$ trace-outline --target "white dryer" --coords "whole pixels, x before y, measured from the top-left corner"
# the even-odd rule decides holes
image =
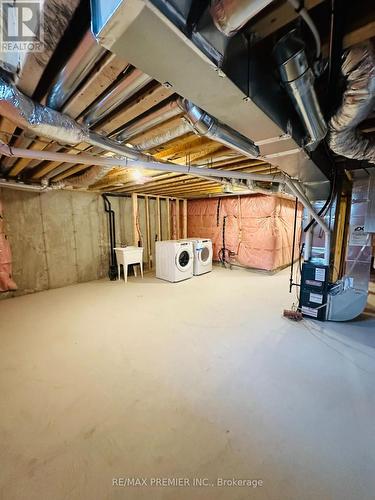
[[[193,272],[195,276],[203,274],[212,271],[212,259],[213,255],[212,242],[210,239],[190,238],[184,241],[191,241],[193,245],[194,257],[194,263]]]
[[[193,244],[191,241],[181,240],[168,240],[166,241],[158,241],[155,243],[156,265],[156,277],[171,282],[178,282],[193,277],[193,265],[194,261],[193,248]]]

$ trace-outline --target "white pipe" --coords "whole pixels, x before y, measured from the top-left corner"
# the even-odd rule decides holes
[[[308,12],[304,6],[301,0],[288,0],[294,9],[302,18],[308,26],[314,38],[316,47],[316,59],[319,59],[321,54],[321,43],[319,33],[317,29]],[[300,9],[301,5],[303,8]]]
[[[193,175],[220,178],[250,180],[276,182],[283,182],[283,176],[279,174],[255,174],[237,171],[214,169],[209,168],[158,162],[150,160],[144,155],[145,159],[130,159],[122,157],[111,157],[97,156],[86,154],[81,154],[75,155],[67,153],[61,153],[42,150],[44,151],[31,150],[20,148],[13,148],[3,143],[0,146],[0,153],[6,156],[13,156],[21,158],[26,158],[42,160],[66,162],[74,164],[95,165],[107,167],[111,166],[115,167],[132,168],[142,168],[146,170],[156,170],[168,172],[174,172]]]
[[[330,252],[331,232],[329,228],[324,221],[314,210],[310,202],[300,189],[299,185],[296,185],[292,179],[285,177],[285,182],[294,195],[299,199],[306,209],[309,215],[315,220],[325,233],[324,265],[330,265]]]
[[[52,188],[44,185],[38,184],[26,184],[21,182],[3,179],[0,179],[0,188],[7,188],[25,191],[42,192],[48,191],[52,189]]]

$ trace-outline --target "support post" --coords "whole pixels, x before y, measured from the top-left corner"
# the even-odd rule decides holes
[[[176,227],[176,238],[177,240],[180,239],[180,200],[177,198],[176,197],[175,204],[176,202],[175,209]]]
[[[134,246],[138,246],[139,240],[139,234],[137,222],[138,212],[138,201],[137,194],[133,192],[132,197],[132,217],[133,237],[133,244]]]
[[[161,218],[160,199],[159,195],[156,199],[156,207],[157,225],[157,240],[160,241],[162,240]]]
[[[145,201],[146,224],[146,234],[147,244],[148,264],[148,268],[151,269],[152,267],[152,259],[151,240],[150,219],[149,199],[147,195],[144,199]]]
[[[187,238],[188,232],[188,227],[187,206],[187,201],[185,198],[183,201],[183,238]]]
[[[168,198],[166,198],[167,210],[167,239],[170,240],[171,238],[171,222],[170,205],[170,199]]]

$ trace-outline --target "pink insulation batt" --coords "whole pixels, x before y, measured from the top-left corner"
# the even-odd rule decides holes
[[[284,267],[291,263],[291,253],[293,237],[293,228],[295,204],[294,200],[281,196],[271,196],[260,194],[255,195],[192,200],[188,201],[188,237],[212,238],[214,260],[219,261],[219,253],[223,246],[223,220],[226,215],[225,232],[225,246],[231,253],[231,258],[226,251],[226,260],[242,266],[270,271]],[[297,258],[301,228],[302,212],[302,205],[298,206],[297,233],[295,251],[295,258]]]
[[[0,292],[12,290],[16,290],[17,286],[12,278],[12,261],[10,245],[5,232],[2,205],[0,199]]]

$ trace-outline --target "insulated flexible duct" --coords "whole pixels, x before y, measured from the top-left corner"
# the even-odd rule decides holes
[[[340,107],[330,120],[329,127],[329,147],[337,154],[357,160],[366,160],[375,164],[375,143],[374,138],[368,137],[361,133],[357,126],[373,111],[375,104],[375,59],[373,43],[369,43],[351,48],[344,56],[342,68],[342,72],[346,80],[346,86]]]
[[[84,141],[87,137],[87,130],[77,124],[75,120],[52,109],[35,102],[18,90],[17,88],[6,76],[0,75],[0,111],[1,115],[22,128],[30,130],[37,136],[42,136],[62,143],[74,145]]]

